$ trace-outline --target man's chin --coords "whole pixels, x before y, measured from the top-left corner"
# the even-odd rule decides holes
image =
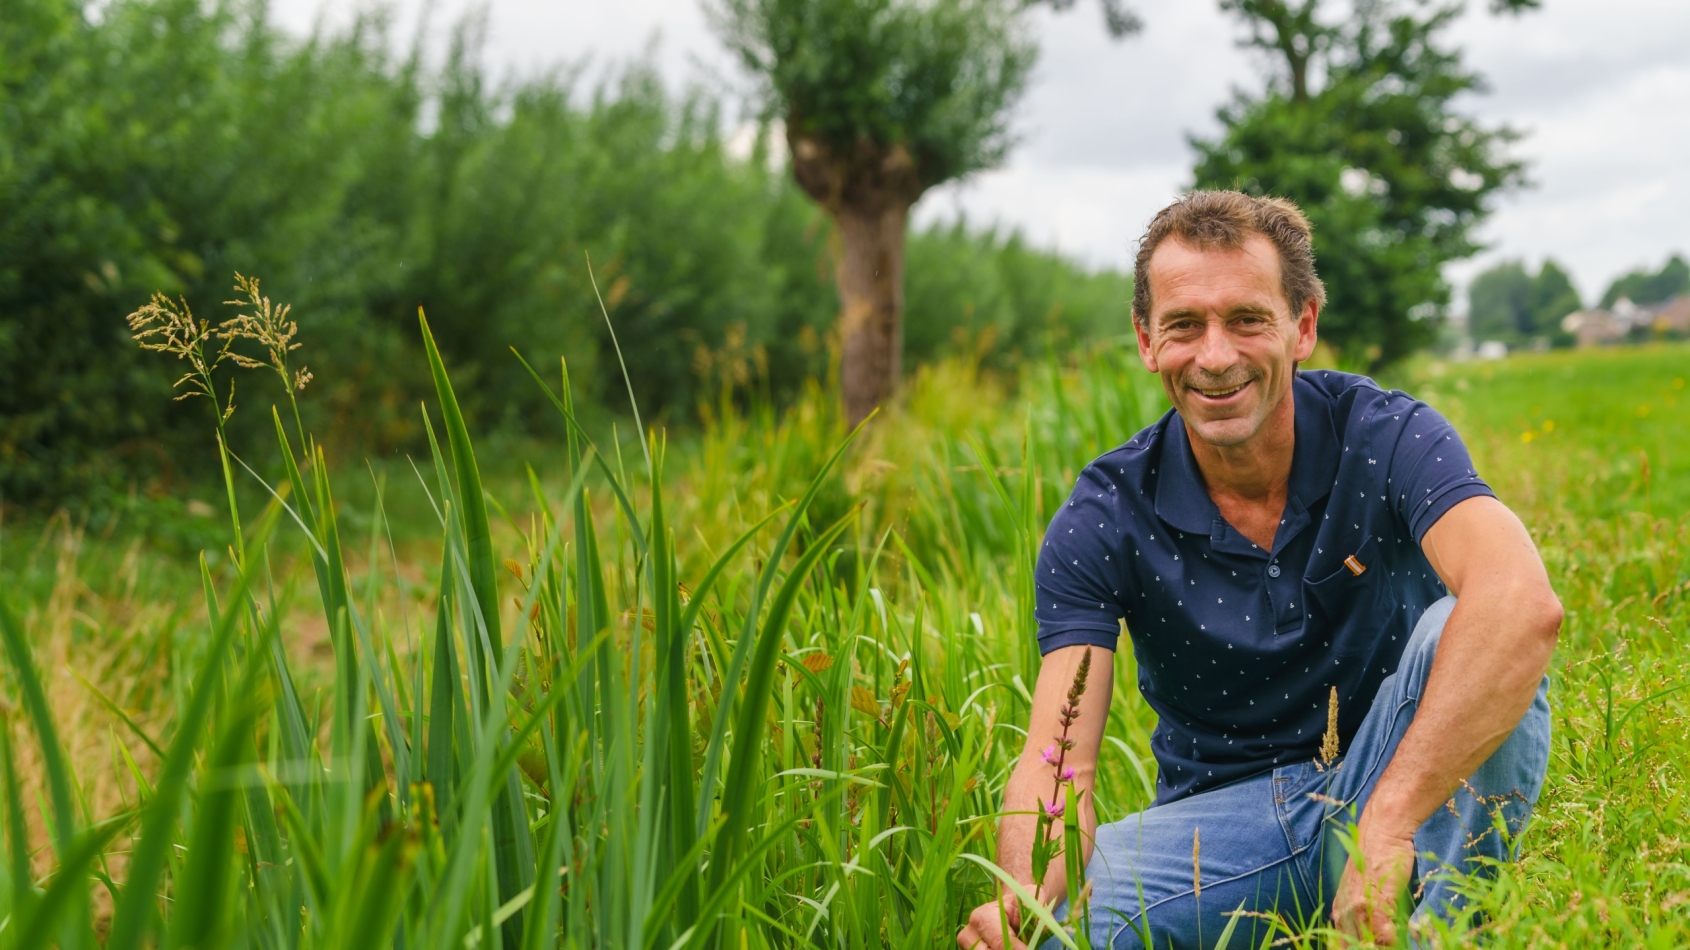
[[[1251,439],[1259,429],[1259,421],[1248,414],[1216,419],[1186,419],[1188,427],[1196,437],[1208,445],[1218,448],[1228,448],[1243,444]]]

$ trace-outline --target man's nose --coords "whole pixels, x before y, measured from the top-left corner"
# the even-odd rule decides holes
[[[1199,343],[1196,359],[1198,368],[1211,375],[1222,375],[1237,362],[1237,352],[1221,320],[1211,320],[1206,324],[1205,331]]]

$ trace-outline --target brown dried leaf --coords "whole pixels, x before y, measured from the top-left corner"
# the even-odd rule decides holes
[[[861,686],[853,686],[851,692],[851,704],[852,708],[876,718],[880,716],[881,711],[879,702],[871,691]]]
[[[803,666],[812,673],[819,674],[830,668],[833,664],[833,657],[827,654],[818,652],[806,655],[801,661]]]

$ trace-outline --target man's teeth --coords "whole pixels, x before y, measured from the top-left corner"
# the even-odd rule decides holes
[[[1218,389],[1212,390],[1199,388],[1199,392],[1210,398],[1220,398],[1236,392],[1243,388],[1245,384],[1226,389]]]

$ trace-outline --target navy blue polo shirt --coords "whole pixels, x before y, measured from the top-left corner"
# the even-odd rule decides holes
[[[1160,718],[1151,743],[1159,767],[1158,804],[1316,756],[1325,730],[1329,688],[1338,687],[1340,747],[1347,749],[1384,677],[1394,670],[1416,621],[1446,591],[1418,544],[1426,532],[1452,505],[1476,495],[1492,495],[1452,426],[1430,406],[1359,376],[1317,369],[1298,373],[1294,381],[1295,444],[1286,505],[1270,551],[1260,548],[1226,522],[1207,493],[1177,410],[1090,464],[1047,530],[1038,561],[1036,614],[1041,653],[1080,643],[1115,649],[1122,620],[1131,637],[1142,694]]]

